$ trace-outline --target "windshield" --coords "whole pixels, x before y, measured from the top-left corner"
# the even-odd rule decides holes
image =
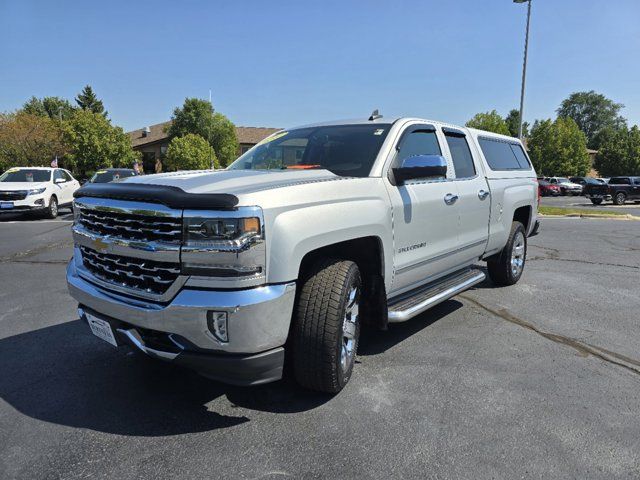
[[[25,169],[10,169],[0,176],[0,182],[46,182],[50,181],[51,175],[51,170]]]
[[[558,183],[571,183],[568,178],[560,177],[558,177],[557,180]]]
[[[381,146],[391,126],[390,124],[367,124],[363,125],[348,125],[309,127],[276,133],[262,141],[231,164],[227,169],[236,170],[293,170],[326,169],[339,176],[362,177],[368,176]]]
[[[134,175],[134,172],[131,170],[102,170],[96,172],[89,181],[89,183],[105,183],[117,181]]]

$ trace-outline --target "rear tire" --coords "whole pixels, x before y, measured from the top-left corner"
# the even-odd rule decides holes
[[[524,227],[520,222],[514,221],[512,224],[510,235],[507,243],[502,251],[488,259],[487,264],[489,277],[495,284],[505,286],[513,285],[518,282],[523,272],[526,260],[527,241],[526,234]]]
[[[292,334],[293,368],[296,381],[304,387],[321,392],[336,393],[343,389],[349,380],[353,370],[360,332],[359,309],[361,302],[362,283],[358,267],[354,262],[336,259],[324,259],[316,263],[301,287],[296,306]]]
[[[616,205],[622,205],[624,204],[626,200],[626,196],[625,193],[621,192],[619,192],[615,194],[613,198],[613,203]]]
[[[50,219],[55,219],[58,215],[58,205],[57,198],[53,195],[50,199],[49,205],[46,210],[45,216]]]
[[[597,205],[598,205],[602,204],[603,200],[600,198],[591,198],[591,200],[592,204]]]

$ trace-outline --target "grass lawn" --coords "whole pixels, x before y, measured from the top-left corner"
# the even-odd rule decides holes
[[[538,211],[540,214],[547,215],[591,215],[614,216],[626,216],[627,213],[620,211],[587,209],[569,208],[550,206],[539,206]]]

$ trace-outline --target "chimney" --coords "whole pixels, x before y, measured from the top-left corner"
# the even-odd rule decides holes
[[[151,131],[149,126],[145,127],[142,133],[143,138],[144,137],[147,137],[150,133]]]

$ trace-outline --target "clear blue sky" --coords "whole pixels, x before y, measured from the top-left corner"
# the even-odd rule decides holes
[[[317,1],[121,1],[91,2],[0,0],[0,111],[15,110],[31,95],[73,98],[87,82],[104,101],[113,122],[128,130],[168,120],[174,107],[190,96],[206,98],[211,88],[214,106],[238,125],[283,127],[327,119],[363,117],[377,107],[385,115],[414,115],[462,124],[475,113],[495,108],[502,114],[518,106],[526,8],[509,0]],[[640,123],[640,0],[533,0],[531,37],[525,119],[552,117],[561,100],[573,91],[594,89],[627,106],[622,113],[632,123]]]

